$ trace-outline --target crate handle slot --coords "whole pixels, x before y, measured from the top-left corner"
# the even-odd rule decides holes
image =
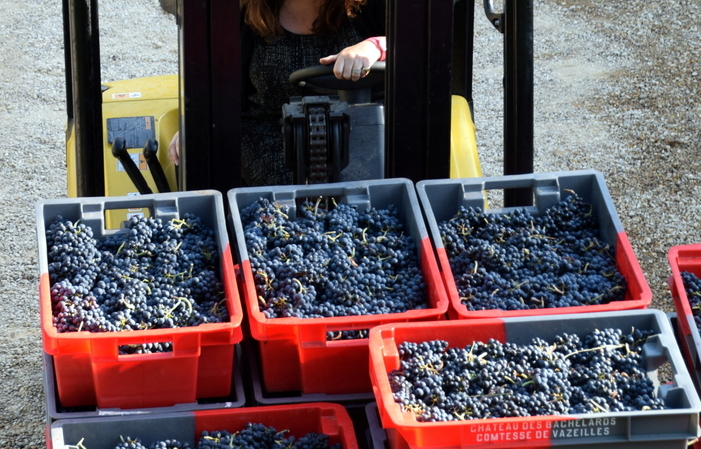
[[[135,336],[129,335],[107,338],[96,338],[91,341],[91,349],[94,363],[111,363],[120,360],[132,360],[137,357],[142,358],[174,358],[200,356],[200,343],[201,337],[199,333],[182,333],[178,334],[163,332],[159,331],[154,331],[154,335],[146,335],[140,331],[132,331],[141,334]],[[165,343],[168,342],[172,343],[172,351],[168,352],[151,354],[141,354],[119,355],[119,346],[153,343]],[[132,333],[129,331],[125,331],[121,333],[127,334]],[[170,329],[171,332],[175,330]]]
[[[488,179],[481,182],[463,184],[463,201],[465,206],[479,207],[482,208],[484,204],[484,191],[495,190],[504,190],[522,188],[533,188],[535,210],[542,211],[557,204],[561,199],[559,180],[557,177],[544,177],[534,178],[527,176],[515,176],[511,177],[502,177]]]
[[[299,326],[298,332],[298,336],[300,347],[305,348],[323,347],[333,345],[340,344],[352,346],[357,345],[367,345],[367,337],[344,339],[339,334],[338,338],[334,338],[339,332],[348,331],[365,330],[371,327],[364,323],[361,325],[352,326],[348,325],[340,326],[310,325],[306,325]],[[329,333],[334,334],[328,339]]]

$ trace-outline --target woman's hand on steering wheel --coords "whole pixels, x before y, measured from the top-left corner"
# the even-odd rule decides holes
[[[379,60],[382,54],[374,43],[367,41],[361,41],[360,43],[345,48],[339,53],[334,55],[330,55],[320,59],[320,63],[324,65],[334,64],[333,72],[336,78],[356,81],[366,76],[369,72],[372,65]]]

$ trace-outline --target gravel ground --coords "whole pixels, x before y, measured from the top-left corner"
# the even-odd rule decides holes
[[[596,168],[604,174],[616,207],[653,292],[653,307],[672,312],[673,308],[665,280],[670,273],[666,255],[671,246],[701,242],[699,219],[701,191],[699,72],[701,7],[696,0],[635,0],[624,2],[581,0],[535,0],[535,171],[542,172]],[[0,34],[4,46],[0,56],[0,180],[0,200],[5,218],[0,224],[4,237],[0,242],[0,322],[3,328],[0,343],[0,448],[44,448],[45,417],[37,288],[37,253],[35,233],[34,204],[39,199],[65,197],[66,173],[64,152],[65,100],[61,2],[53,0],[1,1]],[[177,32],[174,19],[159,8],[158,0],[100,0],[103,76],[105,81],[172,73],[177,70]],[[475,110],[483,175],[494,176],[502,174],[502,37],[487,23],[478,1],[477,22]]]

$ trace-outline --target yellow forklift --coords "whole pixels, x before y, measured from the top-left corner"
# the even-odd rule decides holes
[[[63,0],[65,51],[66,51],[68,196],[75,197],[138,195],[151,192],[213,189],[224,193],[243,184],[240,172],[241,104],[238,0],[176,0],[180,66],[177,74],[105,83],[101,83],[99,45],[98,0]],[[387,0],[386,16],[388,54],[383,70],[373,69],[371,73],[382,73],[384,96],[381,102],[346,98],[348,88],[323,86],[311,96],[327,96],[322,89],[337,90],[325,119],[334,121],[331,112],[339,112],[342,126],[327,126],[328,141],[340,141],[340,155],[347,154],[349,167],[358,148],[354,140],[360,127],[350,121],[354,112],[347,109],[369,109],[375,118],[370,133],[375,145],[381,147],[381,172],[375,175],[390,178],[407,178],[415,183],[424,179],[481,177],[472,102],[474,0]],[[530,173],[533,167],[532,0],[504,0],[503,12],[496,12],[490,0],[484,0],[485,14],[496,29],[504,34],[504,174]],[[299,122],[299,105],[293,99],[286,105],[285,129],[297,138],[285,136],[286,163],[297,168],[296,183],[335,181],[342,174],[335,172],[316,177],[304,162],[310,146],[304,140],[308,132]],[[532,188],[505,189],[504,207],[533,204]],[[118,229],[129,215],[148,214],[148,209],[108,210],[105,224],[108,229]],[[313,73],[292,74],[292,82],[326,84],[324,68],[310,68]],[[172,166],[166,148],[178,130],[181,140],[180,166]],[[329,156],[335,171],[343,171],[346,157]]]
[[[177,0],[176,18],[179,43],[179,74],[101,83],[100,70],[98,0],[63,0],[67,104],[67,147],[68,195],[72,197],[95,196],[123,196],[165,191],[214,189],[222,192],[243,185],[239,170],[240,114],[241,95],[238,2],[229,0]],[[332,113],[326,112],[329,142],[342,142],[336,154],[329,147],[327,156],[337,170],[317,177],[309,174],[306,135],[309,131],[294,118],[296,106],[287,105],[291,116],[285,118],[287,129],[296,135],[285,137],[288,166],[297,168],[296,183],[328,182],[367,177],[404,177],[413,180],[481,176],[472,106],[474,0],[387,0],[386,20],[388,59],[379,72],[384,94],[382,101],[372,103],[374,146],[381,148],[381,171],[370,174],[351,174],[349,179],[338,176],[356,150],[352,137],[362,127],[348,122],[347,102],[369,106],[368,98],[351,100],[345,86],[334,85],[329,67],[317,67],[291,77],[291,82],[323,86],[310,95],[339,94],[330,97],[346,121],[340,126],[332,126]],[[504,174],[530,173],[533,167],[532,22],[532,0],[504,0],[501,13],[496,12],[491,0],[483,1],[487,18],[504,36],[505,73]],[[178,129],[181,137],[181,164],[175,168],[167,156],[167,145]],[[528,188],[505,192],[505,205],[530,205],[531,194]],[[140,210],[111,211],[109,226],[116,228],[127,216],[148,213]],[[198,156],[188,158],[188,151]]]

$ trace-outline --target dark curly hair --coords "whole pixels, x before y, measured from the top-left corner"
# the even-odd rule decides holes
[[[282,35],[283,29],[279,20],[279,12],[285,0],[240,0],[241,7],[245,15],[244,19],[246,24],[251,27],[254,31],[267,39]],[[368,0],[322,0],[319,14],[314,22],[312,30],[313,34],[331,34],[337,32],[348,19],[354,17],[359,9]]]

